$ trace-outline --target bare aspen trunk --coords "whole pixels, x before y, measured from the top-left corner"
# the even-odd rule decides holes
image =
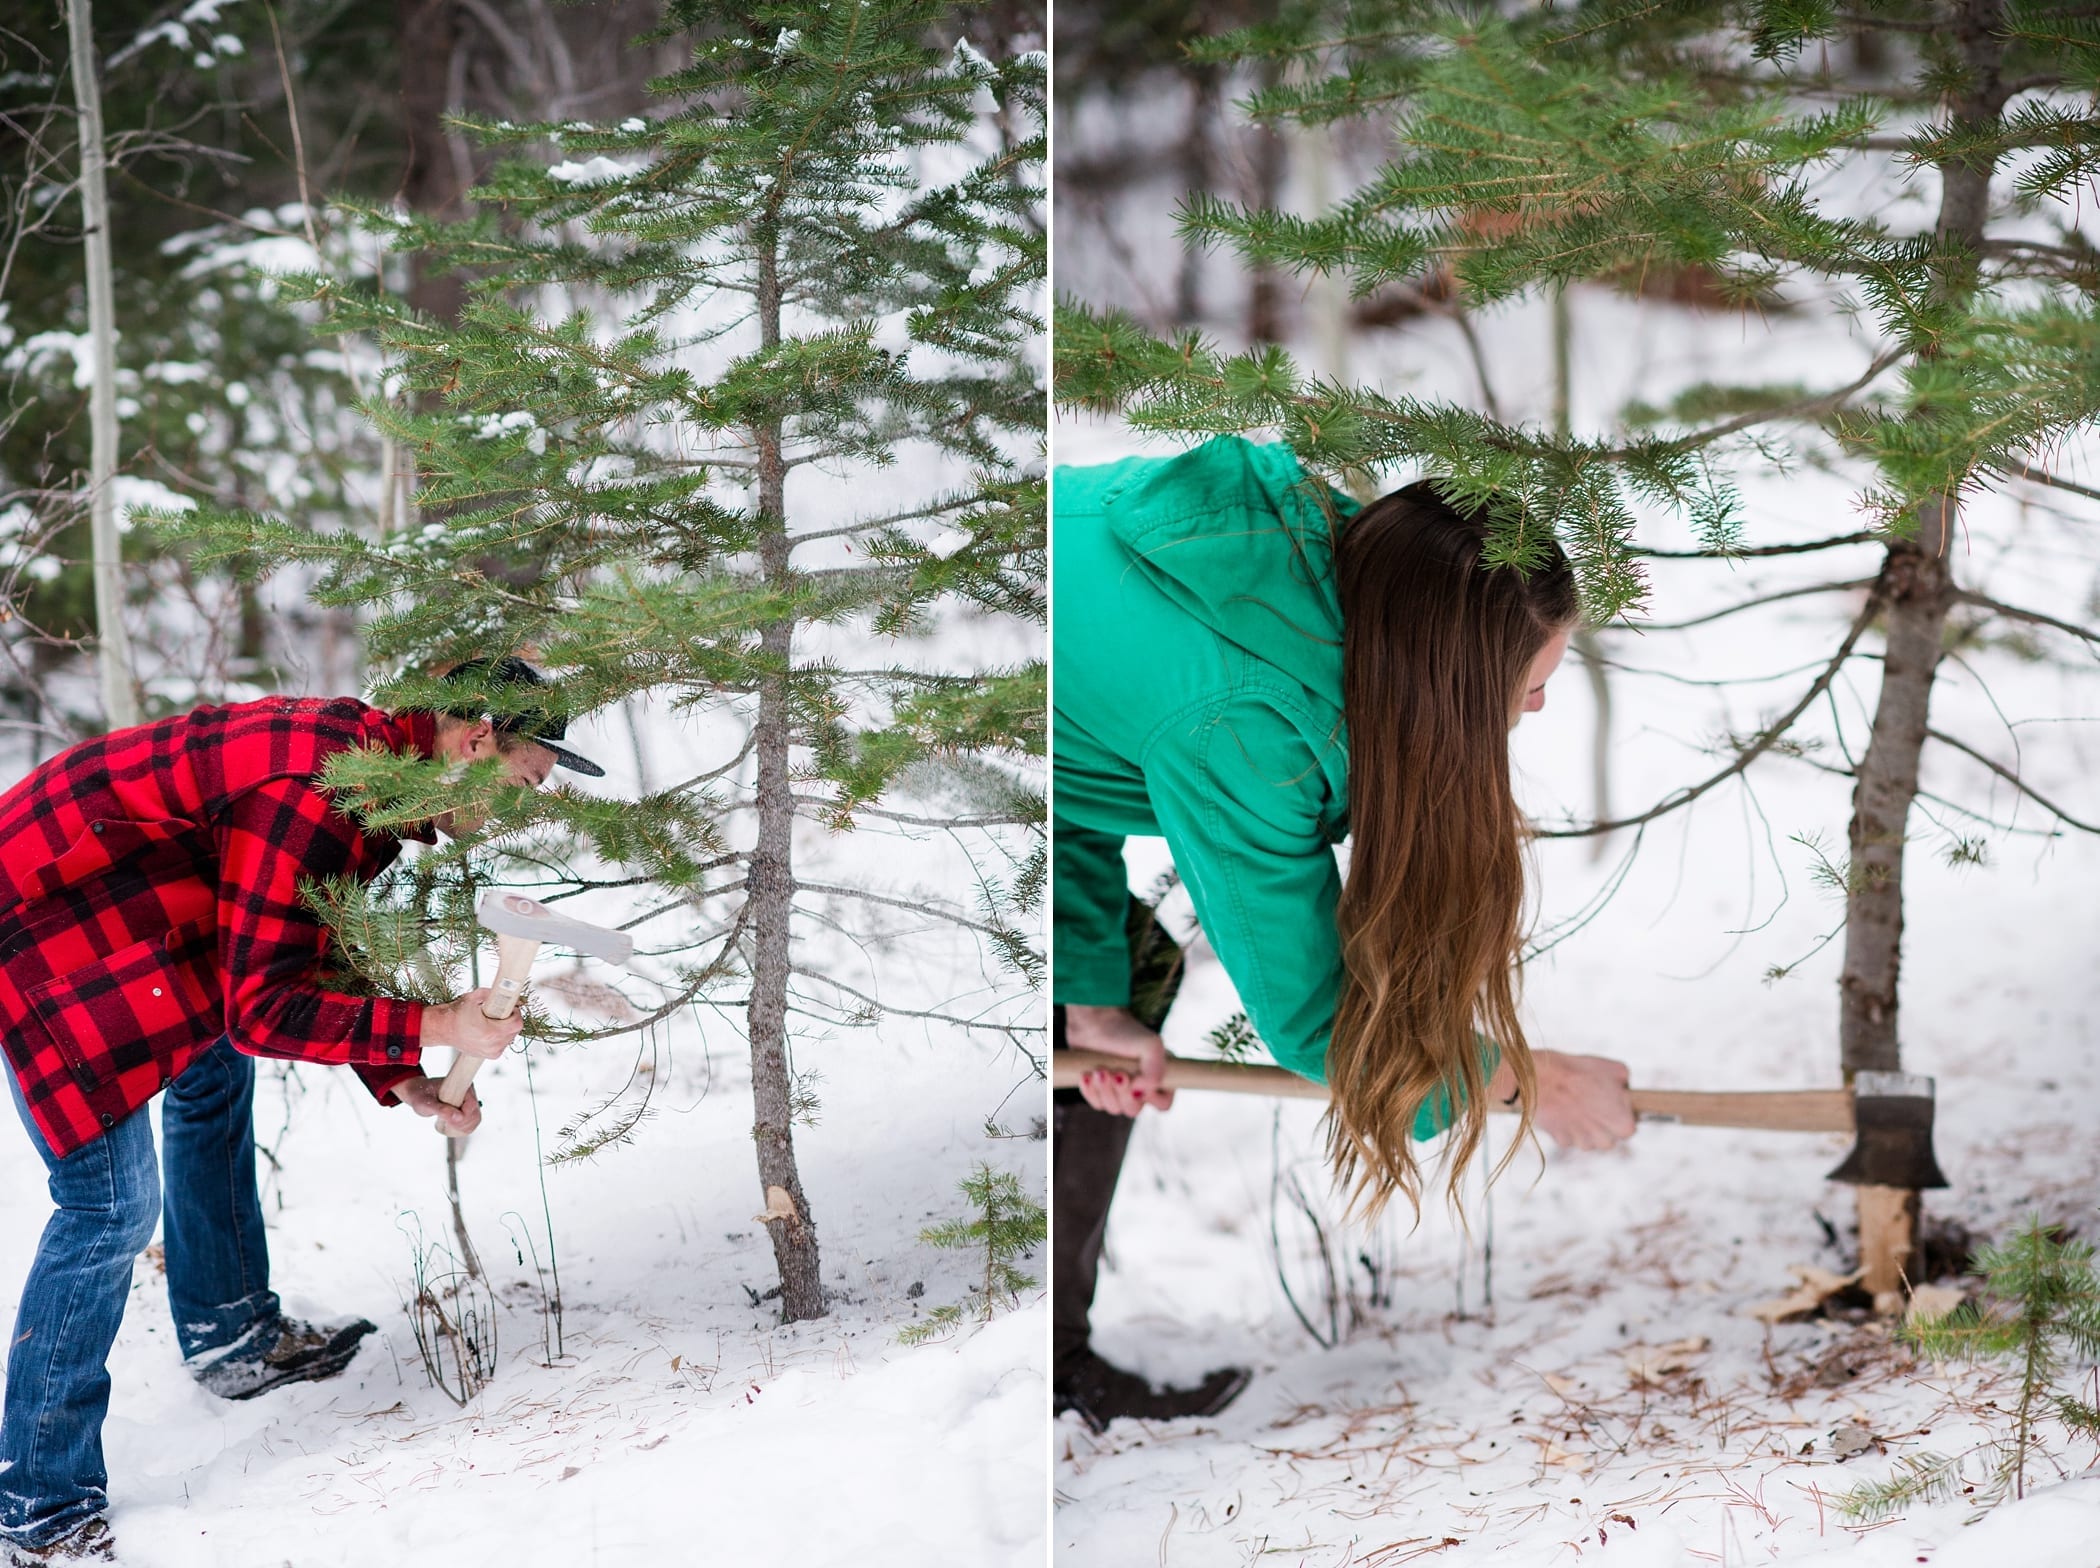
[[[787,998],[791,969],[793,795],[789,761],[791,719],[785,675],[772,675],[762,683],[755,731],[757,842],[748,866],[747,893],[754,956],[748,1018],[754,1105],[753,1134],[766,1219],[780,1277],[783,1322],[817,1318],[825,1314],[817,1238],[799,1178],[793,1146],[791,1079],[787,1061]],[[755,430],[762,528],[759,552],[768,584],[786,587],[790,548],[784,505],[785,464],[779,423]],[[756,304],[764,348],[779,343],[781,300],[776,233],[768,222],[759,229]],[[794,622],[788,617],[765,626],[761,648],[785,670],[792,653]]]
[[[1884,671],[1869,744],[1859,764],[1849,836],[1852,864],[1841,988],[1841,1058],[1844,1071],[1899,1071],[1898,992],[1901,953],[1903,849],[1927,730],[1929,699],[1953,594],[1950,548],[1958,518],[1957,498],[1938,496],[1919,509],[1915,539],[1890,546],[1877,587],[1886,607]],[[1936,231],[1945,256],[1940,289],[1949,296],[1970,293],[1988,211],[1990,170],[1952,162],[1940,165],[1943,193]],[[1948,29],[1959,43],[1971,76],[1953,107],[1956,124],[1994,119],[2005,101],[1998,71],[2000,0],[1953,0],[1947,16]]]
[[[113,482],[117,460],[118,430],[115,403],[114,305],[104,138],[89,0],[67,0],[67,14],[81,148],[81,193],[92,362],[90,515],[92,566],[99,647],[98,660],[105,721],[110,730],[135,725],[140,717],[133,662],[123,618],[124,596],[120,539],[115,524]]]

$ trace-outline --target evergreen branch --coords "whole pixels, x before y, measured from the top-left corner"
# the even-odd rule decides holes
[[[2060,808],[2023,780],[2019,775],[1973,747],[1943,732],[1928,727],[1926,733],[1929,738],[1969,757],[2008,783],[2020,793],[2041,806],[2059,820],[2075,828],[2100,835],[2100,824],[2085,822]]]
[[[1755,597],[1692,619],[1671,623],[1649,622],[1629,622],[1630,628],[1640,632],[1669,632],[1686,630],[1703,625],[1761,606],[1802,597],[1852,591],[1873,586],[1877,577],[1850,581],[1825,583],[1793,588]]]
[[[2052,474],[2024,462],[2015,462],[2005,466],[2005,470],[2010,476],[2066,491],[2093,500],[2100,500],[2100,490]]]
[[[2100,631],[2055,618],[2042,613],[2002,603],[1970,590],[1957,588],[1954,595],[1957,599],[2006,617],[2049,627],[2096,645],[2100,645]]]
[[[1552,839],[1590,837],[1644,824],[1689,805],[1729,779],[1738,776],[1770,749],[1819,697],[1850,658],[1855,645],[1881,610],[1881,594],[1872,592],[1831,661],[1791,709],[1741,747],[1735,761],[1707,779],[1680,790],[1639,815],[1577,828],[1533,830],[1533,837]]]
[[[939,829],[984,828],[1003,826],[1040,826],[1040,818],[1010,814],[993,814],[941,818],[918,816],[866,805],[852,807],[852,816],[869,816],[906,825]],[[815,797],[797,796],[797,803],[820,809],[829,809],[834,803]]]
[[[798,879],[794,884],[794,891],[816,893],[850,898],[860,901],[884,905],[931,917],[996,938],[1012,936],[1011,928],[996,926],[977,921],[959,913],[929,904],[915,903],[855,888],[806,882]]]
[[[912,1009],[885,1003],[830,976],[792,965],[792,974],[832,987],[883,1015],[943,1022],[966,1029],[990,1031],[1010,1036],[1046,1034],[1045,1026],[990,1022],[937,1011]]]
[[[1793,555],[1865,543],[1887,543],[1887,536],[1877,531],[1863,531],[1856,533],[1800,543],[1712,550],[1678,551],[1630,547],[1629,554],[1652,559],[1743,559]]]
[[[725,942],[724,953],[699,971],[687,987],[653,1011],[639,1019],[601,1030],[581,1032],[565,1036],[563,1043],[575,1044],[613,1038],[637,1032],[667,1019],[697,999],[703,991],[721,977],[723,960],[728,949]]]
[[[1670,444],[1678,450],[1690,450],[1708,445],[1727,436],[1762,424],[1812,418],[1835,411],[1854,395],[1870,384],[1909,351],[1900,345],[1877,356],[1861,376],[1846,386],[1827,393],[1764,410],[1753,411],[1674,439]]]

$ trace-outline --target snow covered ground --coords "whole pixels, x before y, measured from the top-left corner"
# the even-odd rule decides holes
[[[459,1167],[463,1206],[488,1288],[440,1295],[450,1313],[479,1302],[496,1327],[492,1380],[462,1408],[432,1385],[411,1326],[419,1247],[432,1277],[457,1267],[442,1139],[405,1109],[381,1110],[349,1073],[263,1064],[256,1110],[276,1286],[294,1315],[364,1314],[380,1327],[343,1377],[230,1404],[203,1393],[180,1367],[155,1251],[142,1258],[111,1366],[115,1392],[106,1437],[114,1525],[127,1568],[323,1568],[385,1561],[532,1568],[539,1564],[788,1560],[814,1567],[959,1563],[1038,1568],[1047,1550],[1047,1304],[1041,1287],[980,1325],[971,1288],[982,1260],[920,1242],[922,1228],[963,1214],[957,1184],[985,1160],[1039,1197],[1047,1187],[1046,1089],[1028,1054],[1001,1035],[896,1015],[869,1029],[820,1024],[826,992],[794,1020],[793,1067],[820,1104],[795,1141],[832,1296],[828,1318],[782,1328],[750,1137],[750,1075],[740,1009],[681,1013],[659,1036],[548,1050],[489,1063],[475,1081],[487,1112]],[[965,901],[971,853],[1008,875],[988,841],[872,822],[849,836],[800,824],[796,863],[804,877],[903,899],[903,911],[812,893],[797,952],[804,962],[892,1006],[966,1009],[988,1024],[1036,1024],[1040,1004],[974,937],[909,910]],[[616,708],[575,726],[571,743],[609,769],[590,789],[621,798],[714,765],[741,743],[733,713],[674,716],[637,702],[632,734]],[[47,1210],[42,1166],[25,1134],[0,1135],[0,1314],[9,1322]],[[565,1125],[645,1086],[652,1111],[629,1145],[542,1170]],[[958,615],[891,657],[1015,659],[1031,651],[1031,629]],[[546,954],[534,982],[573,1008],[601,1005],[589,982],[563,989],[570,961]],[[959,1302],[967,1320],[958,1331],[909,1347],[897,1335],[932,1308]],[[560,1270],[563,1355],[550,1357],[545,1302],[549,1217]],[[621,919],[620,894],[596,894],[584,918]],[[627,980],[631,995],[652,1002],[649,980]]]
[[[1853,1242],[1850,1191],[1825,1181],[1844,1139],[1650,1126],[1610,1155],[1524,1152],[1490,1196],[1469,1176],[1470,1237],[1435,1205],[1411,1235],[1403,1213],[1370,1230],[1344,1226],[1322,1173],[1315,1106],[1192,1092],[1139,1128],[1118,1195],[1095,1322],[1104,1355],[1175,1381],[1230,1361],[1256,1368],[1251,1388],[1218,1419],[1088,1432],[1068,1416],[1056,1426],[1054,1543],[1058,1562],[1387,1568],[1401,1562],[2100,1565],[2100,1484],[2088,1479],[1969,1523],[1964,1506],[1924,1507],[1874,1527],[1843,1519],[1833,1499],[1911,1455],[1958,1451],[2006,1429],[2003,1377],[1917,1367],[1869,1320],[1762,1325],[1746,1309],[1787,1293],[1795,1264],[1843,1270]],[[1560,939],[1529,967],[1526,1004],[1535,1046],[1624,1058],[1639,1086],[1713,1088],[1832,1086],[1839,1081],[1836,1039],[1839,901],[1815,883],[1816,845],[1842,860],[1851,781],[1816,769],[1863,746],[1877,666],[1857,660],[1801,728],[1806,758],[1771,756],[1739,782],[1633,836],[1538,845],[1539,930]],[[2100,1233],[2100,838],[2066,830],[1966,758],[1935,746],[1912,827],[1902,1028],[1906,1066],[1938,1078],[1938,1154],[1954,1186],[1927,1196],[1928,1219],[1998,1239],[2029,1214]],[[1683,633],[1611,631],[1613,806],[1634,811],[1725,764],[1717,742],[1785,709],[1825,663],[1860,601],[1846,590],[1780,602]],[[1636,392],[1655,403],[1700,380],[1843,385],[1872,357],[1854,328],[1820,309],[1739,321],[1574,290],[1577,428],[1599,428]],[[2100,822],[2100,663],[2072,640],[1998,622],[1942,668],[1933,724],[2000,760],[2067,811]],[[1964,584],[2007,601],[2088,622],[2100,605],[2100,510],[2023,485],[1971,509],[1958,572]],[[1513,737],[1523,802],[1543,825],[1590,818],[1593,708],[1583,668],[1572,659]],[[1736,565],[1655,562],[1650,618],[1687,620],[1764,592],[1872,576],[1879,552],[1868,546]],[[1451,324],[1423,320],[1400,334],[1351,336],[1345,373],[1400,392],[1478,400],[1477,370]],[[1861,527],[1843,478],[1809,468],[1745,476],[1749,544],[1828,537]],[[1550,405],[1550,329],[1543,305],[1477,317],[1486,366],[1508,417],[1544,419]],[[1167,1040],[1188,1055],[1238,1006],[1213,956],[1198,944]],[[1125,257],[1172,254],[1165,188],[1133,194],[1115,218]],[[1110,421],[1065,417],[1054,432],[1061,465],[1153,450]],[[1133,304],[1142,292],[1105,252],[1059,268],[1059,286]],[[1312,295],[1293,292],[1309,367],[1334,369]],[[2100,1457],[2058,1438],[2044,1483],[2077,1474]],[[1141,890],[1167,865],[1163,844],[1139,841],[1129,855]],[[2055,471],[2094,483],[2094,452],[2052,454]],[[1691,549],[1684,525],[1656,518],[1644,544]],[[1986,865],[1948,863],[1962,837],[1984,839]],[[1222,312],[1238,298],[1213,260],[1209,299]],[[1185,893],[1167,917],[1192,931]]]
[[[831,1317],[782,1329],[774,1302],[753,1300],[775,1280],[749,1149],[748,1071],[741,1035],[725,1025],[674,1039],[636,1146],[545,1172],[563,1288],[565,1357],[547,1365],[536,1271],[515,1240],[531,1233],[545,1265],[533,1105],[549,1148],[557,1125],[619,1087],[634,1064],[629,1046],[540,1057],[530,1087],[515,1055],[481,1072],[488,1114],[459,1169],[469,1226],[498,1301],[495,1377],[464,1409],[430,1386],[402,1303],[413,1291],[415,1241],[452,1245],[441,1138],[404,1110],[383,1111],[343,1072],[265,1069],[256,1125],[283,1165],[267,1187],[275,1283],[293,1312],[363,1313],[381,1326],[343,1378],[228,1404],[200,1391],[180,1368],[155,1256],[143,1258],[111,1368],[116,1388],[107,1435],[114,1523],[130,1568],[302,1568],[387,1561],[493,1565],[782,1560],[814,1564],[1041,1563],[1044,1547],[1045,1312],[1039,1291],[990,1323],[914,1348],[895,1336],[927,1307],[970,1299],[971,1260],[918,1242],[919,1229],[959,1211],[955,1183],[982,1157],[1042,1191],[1045,1143],[1026,1137],[1040,1108],[1038,1079],[1000,1109],[1024,1074],[1011,1053],[858,1032],[800,1046],[797,1066],[823,1072],[825,1114],[797,1139],[834,1301]],[[45,1214],[41,1164],[22,1135],[0,1138],[0,1180],[17,1196],[0,1210],[0,1270],[9,1314]],[[1019,1137],[993,1142],[983,1124],[995,1110]]]

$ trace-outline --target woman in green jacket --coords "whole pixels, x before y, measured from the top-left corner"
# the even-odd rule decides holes
[[[1607,1148],[1634,1130],[1623,1065],[1528,1049],[1515,1007],[1526,832],[1510,787],[1507,733],[1524,711],[1536,711],[1579,615],[1573,573],[1548,532],[1518,541],[1518,565],[1485,566],[1486,526],[1418,483],[1362,507],[1304,475],[1289,449],[1222,437],[1180,456],[1058,471],[1054,479],[1054,997],[1063,1044],[1130,1057],[1128,1072],[1091,1072],[1058,1110],[1057,1399],[1097,1424],[1117,1413],[1170,1414],[1215,1407],[1245,1380],[1218,1373],[1200,1389],[1154,1393],[1088,1349],[1086,1313],[1128,1117],[1169,1106],[1161,1038],[1131,1015],[1124,837],[1164,835],[1203,929],[1261,1038],[1280,1065],[1331,1088],[1328,1153],[1354,1204],[1372,1214],[1396,1193],[1418,1207],[1423,1178],[1410,1141],[1450,1132],[1444,1165],[1451,1192],[1480,1145],[1487,1100],[1512,1104],[1567,1146]],[[1331,849],[1351,840],[1346,885]]]

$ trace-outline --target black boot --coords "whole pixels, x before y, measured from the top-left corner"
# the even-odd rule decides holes
[[[1090,1347],[1090,1316],[1113,1194],[1133,1126],[1133,1119],[1094,1110],[1073,1089],[1054,1092],[1052,1305],[1054,1414],[1074,1410],[1098,1434],[1120,1415],[1149,1420],[1215,1414],[1237,1396],[1252,1376],[1247,1369],[1227,1367],[1211,1372],[1197,1387],[1154,1390],[1148,1382],[1103,1360]],[[1053,1009],[1053,1045],[1064,1048],[1064,1013]]]
[[[1147,1421],[1213,1415],[1224,1409],[1247,1385],[1252,1376],[1248,1368],[1228,1367],[1212,1370],[1196,1386],[1155,1388],[1146,1380],[1111,1364],[1088,1348],[1058,1359],[1052,1380],[1055,1413],[1074,1412],[1098,1435],[1114,1420],[1123,1416]]]
[[[377,1327],[366,1319],[354,1318],[312,1324],[278,1314],[253,1326],[229,1347],[192,1358],[188,1365],[192,1375],[206,1390],[227,1399],[244,1400],[292,1381],[321,1381],[340,1374],[354,1357],[361,1339]]]

